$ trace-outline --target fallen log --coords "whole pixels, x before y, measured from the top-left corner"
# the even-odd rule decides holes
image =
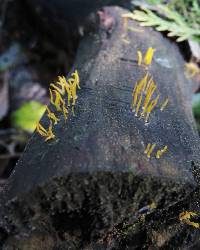
[[[77,103],[75,107],[75,117],[71,113],[66,122],[63,115],[56,114],[61,120],[54,128],[55,138],[46,142],[38,133],[34,133],[8,182],[7,186],[2,194],[0,214],[0,242],[2,249],[98,249],[129,249],[154,248],[167,249],[197,247],[199,239],[199,230],[179,219],[180,212],[191,211],[199,212],[198,202],[199,148],[199,139],[196,131],[192,114],[189,87],[183,73],[184,62],[175,44],[150,28],[140,28],[137,23],[131,20],[125,21],[122,15],[128,11],[115,7],[104,9],[99,29],[95,33],[87,35],[80,43],[74,67],[79,72],[81,89],[78,93]],[[133,98],[132,94],[135,84],[146,75],[147,71],[154,79],[162,102],[157,105],[146,123],[143,118],[136,116],[131,108]],[[147,67],[138,64],[137,50],[146,51],[150,46],[156,49],[151,65]],[[144,153],[149,143],[155,144],[159,150],[167,145],[168,149],[159,159],[157,154],[153,153],[149,155]],[[49,121],[45,113],[41,121],[45,128],[49,125]],[[170,101],[162,112],[160,108],[167,97]]]

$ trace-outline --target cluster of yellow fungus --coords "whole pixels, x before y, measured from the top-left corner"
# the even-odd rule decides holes
[[[44,137],[46,137],[45,141],[55,138],[55,136],[52,130],[52,123],[50,120],[50,124],[47,131],[38,121],[36,124],[36,129],[39,134]]]
[[[187,78],[191,78],[197,76],[197,75],[200,76],[200,70],[197,64],[192,62],[188,63],[186,63],[185,66],[185,74]]]
[[[138,116],[140,111],[140,117],[143,117],[146,123],[148,122],[150,114],[156,106],[157,105],[160,98],[160,96],[157,92],[157,86],[153,78],[148,71],[147,72],[141,80],[135,84],[132,94],[132,106],[131,104],[132,109],[135,113],[135,116]],[[154,50],[152,47],[148,48],[144,57],[144,59],[142,53],[139,49],[137,52],[138,56],[138,66],[143,65],[147,66],[151,65],[155,49]],[[162,104],[160,108],[162,112],[166,107],[169,101],[168,97],[166,99]]]
[[[194,222],[190,220],[192,216],[193,217],[197,217],[198,216],[197,213],[190,211],[186,211],[179,214],[179,220],[187,224],[196,228],[199,228],[200,226],[200,224],[196,222]]]
[[[154,150],[156,146],[155,142],[154,144],[148,143],[148,144],[144,152],[147,156],[149,158],[150,158],[152,153]],[[166,152],[168,148],[167,146],[163,146],[165,147],[156,151],[158,152],[156,152],[155,156],[158,160],[162,155],[162,154]]]
[[[151,65],[155,49],[149,46],[143,58],[142,52],[139,50],[137,51],[138,59],[138,64],[139,66],[143,65],[147,71],[143,77],[142,79],[137,82],[136,83],[132,92],[132,99],[131,108],[134,113],[135,111],[135,117],[139,116],[140,118],[144,118],[146,124],[148,121],[151,113],[154,109],[158,103],[160,99],[160,95],[157,89],[157,86],[153,78],[149,72],[147,67]],[[151,144],[149,143],[146,148],[144,152],[146,154],[149,159],[156,146],[156,144]],[[156,151],[155,157],[158,159],[167,151],[168,147],[166,146],[162,149],[160,149]],[[168,97],[161,103],[160,107],[160,111],[163,111],[166,107],[169,101]]]
[[[147,66],[151,65],[151,64],[155,50],[154,48],[150,47],[147,49],[145,56],[144,55],[144,59],[142,53],[139,49],[137,52],[138,58],[138,64],[139,66],[143,64],[143,65]]]
[[[146,123],[148,121],[150,114],[157,104],[160,97],[159,93],[155,98],[153,97],[156,92],[157,87],[153,79],[154,78],[150,76],[149,73],[145,73],[147,74],[137,83],[136,83],[132,93],[133,100],[132,98],[132,103],[131,108],[132,106],[132,111],[135,111],[135,116],[138,116],[140,111],[140,117],[144,117]]]
[[[71,110],[74,116],[74,108],[76,103],[77,97],[77,89],[80,89],[80,81],[79,77],[78,72],[76,69],[75,72],[71,74],[71,76],[67,81],[64,76],[60,77],[59,75],[58,80],[55,84],[53,83],[50,84],[49,92],[50,94],[50,102],[55,108],[57,112],[62,112],[64,116],[65,120],[67,120],[69,112],[69,109],[71,106]],[[55,138],[55,136],[52,130],[52,126],[55,125],[61,120],[56,117],[55,113],[52,112],[49,107],[46,107],[47,113],[47,115],[50,121],[50,125],[47,131],[38,121],[36,128],[37,131],[41,136],[46,137],[45,141]],[[67,104],[66,106],[65,99],[66,98],[64,98],[67,93]],[[52,124],[53,121],[53,125]]]

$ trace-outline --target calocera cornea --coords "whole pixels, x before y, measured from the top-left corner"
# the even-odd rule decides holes
[[[50,98],[50,102],[55,108],[57,112],[62,112],[64,116],[64,119],[67,120],[69,112],[69,111],[68,107],[72,105],[72,111],[73,115],[75,115],[74,110],[77,98],[77,89],[80,89],[80,80],[79,75],[77,70],[75,70],[75,72],[71,74],[71,76],[67,81],[64,76],[60,76],[58,77],[58,81],[55,83],[51,83],[50,86],[49,90]],[[53,127],[52,120],[55,126],[59,121],[60,121],[55,114],[49,107],[46,107],[47,111],[47,116],[50,120],[50,124],[48,130],[46,130],[38,121],[36,125],[36,130],[41,136],[46,137],[45,141],[55,138],[55,136],[52,130]],[[66,105],[64,96],[67,94],[67,105]]]
[[[52,129],[52,123],[50,120],[50,124],[47,131],[45,128],[39,123],[41,122],[37,122],[36,125],[36,131],[43,137],[45,137],[45,141],[47,141],[51,139],[54,139],[55,137],[55,136]]]

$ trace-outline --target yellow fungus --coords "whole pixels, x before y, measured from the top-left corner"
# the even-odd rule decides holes
[[[56,108],[57,111],[62,111],[61,105],[62,105],[64,101],[62,97],[61,96],[61,95],[58,91],[49,89],[50,95],[50,100],[51,104],[53,104]],[[53,92],[55,95],[55,101],[53,97],[53,96]]]
[[[48,129],[47,138],[46,137],[45,141],[55,138],[55,135],[53,134],[52,127],[52,123],[50,120],[50,124]]]
[[[167,105],[169,101],[169,99],[167,97],[166,99],[161,106],[160,110],[163,111]]]
[[[66,107],[65,102],[63,102],[62,107],[62,109],[65,120],[67,120],[68,116],[68,109]]]
[[[76,89],[76,84],[74,83],[70,83],[70,88],[72,100],[72,105],[75,105],[76,103],[77,96],[76,93],[77,87]]]
[[[147,110],[147,108],[151,99],[151,98],[155,91],[157,87],[154,83],[153,78],[152,80],[151,78],[150,83],[147,90],[146,91],[146,96],[143,106],[143,111],[141,115],[142,116],[144,116]]]
[[[134,89],[132,93],[133,98],[131,108],[132,106],[132,110],[134,109],[137,103],[139,93],[140,94],[143,90],[144,92],[144,90],[146,86],[148,77],[148,72],[139,82],[135,84]],[[139,102],[141,102],[142,97],[140,96]]]
[[[149,105],[147,108],[147,112],[145,120],[145,122],[149,122],[148,121],[150,114],[156,105],[159,99],[159,94]]]
[[[145,91],[146,94],[150,86],[154,86],[155,84],[153,80],[153,77],[151,77],[148,81],[146,85],[146,87],[144,91]]]
[[[137,52],[138,58],[138,65],[140,66],[142,63],[142,53],[139,49]]]
[[[152,203],[148,205],[150,209],[154,209],[158,207],[157,206],[155,202],[152,202]]]
[[[148,80],[149,74],[148,71],[143,80],[143,86],[142,91],[144,92],[146,88],[149,81]]]
[[[143,92],[146,86],[149,74],[147,72],[144,77],[139,81],[139,89],[140,91],[143,90]]]
[[[67,100],[68,106],[70,106],[70,102],[72,98],[72,105],[76,105],[75,104],[77,97],[76,92],[77,88],[80,89],[80,80],[79,75],[77,70],[75,70],[75,72],[71,74],[71,79],[70,77],[67,82],[66,79],[64,76],[59,76],[57,81],[56,84],[51,83],[50,86],[52,89],[58,93],[63,96],[66,92],[67,94]],[[51,91],[50,94],[51,101],[53,104],[52,98],[53,100],[53,96]],[[57,108],[60,110],[60,107]],[[59,100],[59,97],[58,98]]]
[[[146,154],[147,154],[151,146],[151,144],[149,142],[144,152]]]
[[[200,70],[197,64],[192,62],[188,63],[186,63],[185,66],[185,74],[187,78],[191,78],[197,75],[200,75]]]
[[[159,149],[156,154],[156,158],[159,159],[160,158],[162,153],[161,152]]]
[[[79,82],[80,84],[80,79],[78,73],[78,72],[76,69],[74,73],[72,73],[72,76],[74,76],[74,80],[76,85],[78,89],[80,89],[80,85]]]
[[[147,157],[150,158],[151,154],[153,151],[156,145],[157,144],[152,144],[147,154]]]
[[[38,133],[44,137],[46,137],[45,141],[55,138],[55,136],[52,130],[52,123],[50,120],[50,124],[48,130],[48,132],[38,121],[36,125],[36,130]]]
[[[151,64],[155,49],[154,49],[151,47],[149,47],[145,55],[144,60],[144,64],[148,66]]]
[[[186,224],[190,225],[196,228],[199,228],[200,227],[199,223],[191,222],[193,221],[186,220],[186,222],[185,220]]]
[[[167,151],[168,147],[169,146],[166,146],[162,149],[158,150],[156,154],[156,158],[159,159],[163,154],[164,153]]]
[[[137,103],[138,95],[139,94],[138,91],[139,93],[138,87],[138,83],[136,83],[136,85],[134,89],[134,94],[132,102],[132,109],[134,109]]]
[[[138,101],[135,113],[135,116],[137,116],[141,105],[142,99],[142,92],[140,95],[139,101]]]
[[[200,226],[200,224],[192,221],[190,221],[191,217],[195,217],[198,216],[197,213],[190,211],[186,211],[179,214],[179,220],[183,222],[196,228],[199,228]]]
[[[54,125],[56,125],[57,124],[59,120],[55,115],[53,112],[52,113],[48,107],[47,105],[46,108],[48,113],[47,117],[48,115],[49,119],[52,119],[50,120],[54,121]]]
[[[192,217],[198,216],[197,215],[197,213],[190,211],[187,211],[180,213],[179,216],[180,221],[185,220],[187,220],[191,218]]]
[[[72,106],[72,113],[74,117],[75,115],[75,111],[74,110],[75,106]]]
[[[163,153],[167,151],[168,147],[166,146],[160,151]]]
[[[47,134],[48,133],[44,127],[38,122],[36,124],[36,131],[41,135],[45,137]]]

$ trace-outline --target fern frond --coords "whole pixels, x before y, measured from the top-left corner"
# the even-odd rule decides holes
[[[150,26],[155,27],[156,30],[161,31],[168,31],[168,35],[169,37],[173,36],[177,37],[177,41],[180,42],[188,39],[191,38],[191,39],[200,41],[200,31],[199,29],[195,29],[188,24],[183,16],[182,16],[177,12],[173,10],[170,10],[167,6],[163,5],[160,5],[156,7],[160,10],[158,11],[163,14],[164,18],[159,16],[152,11],[143,7],[142,10],[135,10],[131,16],[130,18],[139,21],[141,26]]]

